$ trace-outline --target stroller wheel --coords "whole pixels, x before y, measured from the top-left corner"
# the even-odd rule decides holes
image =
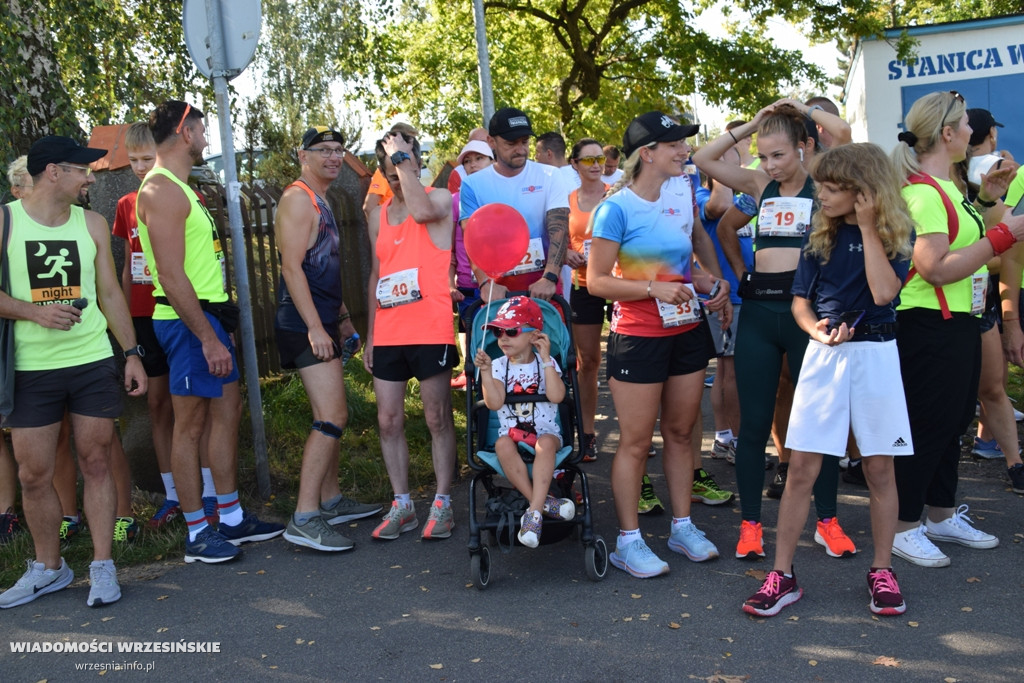
[[[608,565],[608,551],[606,543],[602,537],[599,535],[595,537],[593,544],[586,546],[584,560],[586,573],[589,579],[593,581],[600,581],[606,576]]]
[[[490,570],[490,553],[487,546],[482,546],[479,552],[471,554],[471,575],[473,583],[478,589],[483,590],[488,586]]]

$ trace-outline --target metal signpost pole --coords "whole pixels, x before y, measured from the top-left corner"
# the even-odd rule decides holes
[[[241,184],[237,179],[237,173],[226,78],[235,73],[228,73],[221,10],[221,0],[206,0],[206,9],[209,32],[209,43],[212,60],[211,64],[225,170],[232,253],[234,265],[234,280],[240,311],[239,343],[245,359],[245,376],[251,422],[257,481],[260,495],[265,501],[271,494],[271,488],[260,384],[255,342],[250,289],[240,205]]]
[[[474,20],[478,59],[478,69],[483,117],[483,127],[487,127],[495,111],[485,23],[483,0],[473,0]]]

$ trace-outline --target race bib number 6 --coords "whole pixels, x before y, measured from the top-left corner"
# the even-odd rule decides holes
[[[152,275],[143,252],[131,252],[131,272],[133,284],[153,284]]]
[[[697,322],[701,320],[699,304],[693,284],[686,284],[692,294],[692,298],[679,304],[673,304],[664,302],[659,299],[655,299],[664,329]]]

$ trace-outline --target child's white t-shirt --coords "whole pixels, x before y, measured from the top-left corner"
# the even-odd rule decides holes
[[[560,431],[557,424],[557,406],[550,402],[504,404],[499,410],[498,415],[500,423],[499,436],[507,436],[511,428],[520,428],[528,433],[543,434],[552,434],[560,437]],[[506,395],[526,394],[533,395],[546,393],[545,373],[539,357],[535,355],[534,361],[526,364],[509,363],[509,359],[503,355],[493,361],[491,368],[491,375],[501,382],[505,382]],[[556,360],[552,358],[556,371],[561,372]]]

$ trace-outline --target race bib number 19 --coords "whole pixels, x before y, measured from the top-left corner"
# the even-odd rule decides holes
[[[758,219],[758,234],[765,237],[803,237],[810,224],[813,203],[811,199],[799,197],[777,197],[763,200]]]

